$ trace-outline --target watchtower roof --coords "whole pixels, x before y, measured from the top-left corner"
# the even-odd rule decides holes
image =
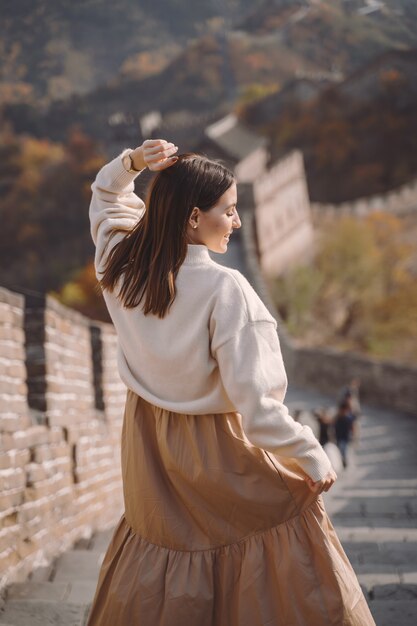
[[[260,148],[266,147],[267,143],[267,139],[256,134],[242,125],[234,114],[230,114],[205,128],[205,135],[227,155],[236,161],[240,161]]]

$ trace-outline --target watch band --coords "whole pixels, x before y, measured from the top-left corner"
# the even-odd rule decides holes
[[[129,173],[137,173],[141,171],[143,170],[137,170],[137,169],[133,167],[133,160],[130,154],[134,151],[132,150],[128,153],[124,155],[122,161],[125,168]]]

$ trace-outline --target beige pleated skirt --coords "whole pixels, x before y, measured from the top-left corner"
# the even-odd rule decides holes
[[[122,457],[125,509],[105,556],[87,626],[375,626],[357,579],[325,511],[322,498],[311,493],[298,466],[251,445],[244,434],[239,413],[196,415],[175,413],[155,406],[128,391],[122,436]]]

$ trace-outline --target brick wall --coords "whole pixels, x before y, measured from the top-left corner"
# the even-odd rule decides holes
[[[39,435],[32,425],[28,411],[23,327],[24,321],[23,298],[4,289],[0,289],[0,385],[1,401],[0,424],[0,576],[4,578],[4,572],[10,571],[16,568],[28,552],[21,533],[22,523],[19,514],[24,501],[26,492],[26,468],[30,461],[29,442]]]
[[[88,536],[95,530],[113,525],[122,512],[122,497],[118,440],[120,436],[125,390],[117,374],[115,333],[111,325],[90,323],[86,318],[51,299],[28,296],[25,303],[23,297],[0,288],[0,587],[16,580],[24,579],[33,568],[45,562],[69,546],[78,538]]]

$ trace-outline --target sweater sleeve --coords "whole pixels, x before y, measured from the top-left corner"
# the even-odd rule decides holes
[[[287,387],[287,379],[275,325],[270,321],[248,321],[239,331],[216,349],[216,357],[224,387],[230,399],[242,417],[243,429],[250,442],[256,446],[280,456],[293,458],[314,481],[321,480],[331,468],[331,463],[312,431],[310,427],[296,422],[289,414],[287,407],[283,404]]]
[[[114,159],[102,167],[98,173],[95,180],[91,186],[92,194],[89,211],[92,238],[96,246],[95,262],[96,270],[99,271],[104,259],[104,253],[109,251],[109,242],[116,243],[120,237],[110,237],[115,229],[130,230],[142,216],[145,210],[144,202],[134,193],[134,180],[141,172],[130,173],[123,167],[122,158],[130,149],[128,148]]]

